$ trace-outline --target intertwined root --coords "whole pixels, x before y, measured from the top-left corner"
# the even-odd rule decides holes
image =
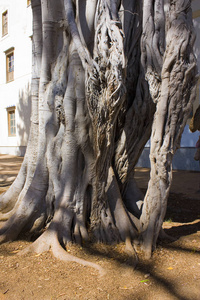
[[[47,197],[49,190],[45,196],[44,191],[40,191],[30,188],[22,199],[16,203],[16,208],[7,213],[1,215],[6,216],[10,215],[10,217],[4,224],[0,231],[0,243],[11,241],[17,238],[21,232],[40,233],[40,237],[30,246],[22,251],[22,255],[31,251],[39,253],[46,251],[51,250],[54,256],[65,261],[73,261],[86,266],[92,267],[99,271],[100,275],[105,274],[100,266],[71,255],[64,249],[69,243],[74,242],[82,243],[89,240],[89,236],[93,239],[95,230],[94,225],[89,228],[87,224],[89,215],[86,213],[89,203],[86,203],[89,197],[78,197],[77,193],[74,194],[74,202],[67,201],[67,198],[60,195],[60,203],[55,203],[55,199]],[[108,207],[104,214],[103,209],[98,217],[100,226],[95,237],[99,241],[109,243],[124,241],[126,245],[125,251],[137,261],[137,256],[131,242],[137,234],[131,219],[131,215],[126,209],[123,203],[113,170],[110,167],[107,191]],[[50,204],[55,206],[53,211],[49,210]],[[41,234],[46,223],[46,231]],[[113,236],[113,230],[117,233]],[[87,232],[90,228],[90,234]],[[80,199],[84,200],[81,203]]]
[[[128,252],[135,254],[131,242],[139,237],[147,258],[151,256],[161,229],[171,183],[172,159],[178,145],[195,97],[195,87],[197,70],[192,48],[194,43],[190,6],[190,1],[171,1],[168,11],[164,9],[165,1],[123,1],[119,7],[120,1],[91,1],[93,13],[90,17],[90,6],[88,1],[82,16],[73,0],[64,0],[63,15],[65,21],[57,22],[61,15],[61,1],[33,1],[34,29],[33,39],[34,49],[34,64],[32,86],[32,123],[26,157],[18,177],[9,190],[0,199],[0,219],[6,222],[0,230],[0,243],[16,239],[21,232],[40,232],[48,225],[47,229],[28,249],[40,252],[52,249],[55,256],[65,260],[77,260],[61,247],[72,241],[80,242],[95,234],[96,240],[110,243],[124,240]],[[132,178],[133,170],[150,135],[151,129],[151,177],[145,198],[136,190]],[[43,8],[47,13],[40,14]],[[55,44],[55,35],[59,42]],[[137,202],[142,204],[139,209]]]

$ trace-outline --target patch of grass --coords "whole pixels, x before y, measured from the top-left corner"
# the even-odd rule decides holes
[[[164,222],[170,223],[174,222],[172,220],[172,218],[167,218],[169,219],[165,219]]]

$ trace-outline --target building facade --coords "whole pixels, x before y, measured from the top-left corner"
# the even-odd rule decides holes
[[[1,16],[0,21],[0,109],[0,154],[10,154],[23,156],[25,152],[29,133],[31,108],[30,93],[30,89],[32,62],[32,23],[31,0],[0,0],[0,12]],[[189,120],[182,135],[181,147],[177,152],[174,158],[173,165],[173,169],[199,170],[199,164],[193,159],[195,151],[195,145],[200,132],[191,133],[189,130]],[[194,25],[197,36],[195,44],[195,50],[197,58],[198,67],[200,71],[200,0],[193,0],[192,3]],[[150,167],[149,156],[149,144],[148,142],[139,161],[137,166]],[[200,102],[200,78],[199,76],[196,100],[194,104],[194,112]]]
[[[32,15],[30,1],[24,0],[0,0],[0,74],[0,153],[18,155],[24,155],[27,143],[30,124],[31,103],[30,98],[30,89],[32,62]]]

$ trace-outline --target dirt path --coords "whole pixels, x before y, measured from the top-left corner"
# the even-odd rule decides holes
[[[72,262],[64,263],[53,258],[50,251],[39,255],[32,254],[20,257],[18,253],[28,245],[30,241],[19,240],[8,244],[0,245],[0,299],[14,299],[18,300],[25,299],[50,300],[81,299],[146,300],[164,300],[171,299],[200,300],[200,200],[199,187],[200,173],[194,172],[174,172],[174,177],[172,191],[170,195],[168,209],[164,225],[167,233],[176,238],[176,242],[165,244],[161,242],[150,261],[144,261],[140,254],[140,262],[134,267],[135,261],[131,258],[124,254],[124,244],[115,246],[95,245],[72,246],[68,249],[71,253],[100,265],[106,270],[106,274],[101,277],[98,272],[88,267],[84,267]],[[17,174],[22,159],[0,155],[0,192],[4,191]],[[144,191],[147,186],[149,171],[145,169],[137,169],[136,176],[139,185]]]

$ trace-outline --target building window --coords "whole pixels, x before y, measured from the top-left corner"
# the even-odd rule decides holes
[[[8,35],[8,11],[5,11],[2,15],[2,36],[6,35],[7,33]]]
[[[31,5],[31,0],[27,0],[27,6]]]
[[[10,50],[12,51],[6,52],[6,81],[7,83],[14,80],[14,50]]]
[[[7,108],[8,122],[8,136],[16,136],[16,129],[15,114],[15,106]]]

